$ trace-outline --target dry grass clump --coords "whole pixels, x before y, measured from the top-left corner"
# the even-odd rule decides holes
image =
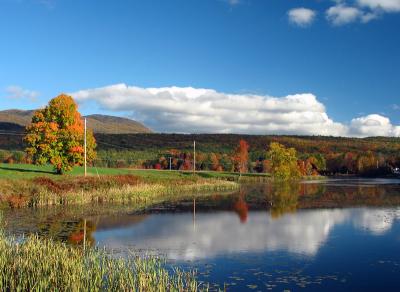
[[[100,178],[92,176],[84,177],[77,177],[69,178],[62,180],[55,180],[48,177],[38,177],[33,179],[33,183],[39,186],[45,187],[47,191],[54,193],[60,194],[72,191],[87,190],[85,191],[95,190],[119,186],[124,185],[138,185],[142,181],[139,177],[132,175],[115,175],[111,176],[103,176]]]

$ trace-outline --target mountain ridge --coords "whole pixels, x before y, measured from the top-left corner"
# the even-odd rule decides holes
[[[127,118],[100,114],[91,114],[83,117],[87,118],[88,127],[93,130],[94,133],[109,134],[125,134],[148,133],[152,133],[152,130],[141,123]],[[31,122],[32,117],[36,110],[29,110],[9,109],[0,111],[0,130],[7,131],[7,130],[18,131],[23,131],[26,126]]]

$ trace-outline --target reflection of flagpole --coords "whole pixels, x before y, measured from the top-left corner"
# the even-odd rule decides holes
[[[193,202],[193,228],[195,231],[195,227],[196,211],[196,200],[194,197]]]
[[[85,252],[86,246],[86,219],[84,219],[84,229],[83,244],[83,248]]]

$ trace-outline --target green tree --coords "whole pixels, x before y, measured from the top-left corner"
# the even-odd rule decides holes
[[[58,175],[71,170],[73,166],[84,164],[84,128],[81,116],[78,111],[78,107],[72,97],[67,95],[61,94],[50,101],[48,105],[43,109],[37,111],[34,115],[31,123],[27,128],[27,134],[25,137],[25,141],[28,145],[26,149],[27,154],[32,158],[34,163],[41,165],[48,163],[52,163]],[[96,155],[95,151],[96,143],[92,131],[87,131],[87,158],[88,162],[92,161]]]
[[[271,171],[273,176],[280,179],[284,179],[295,178],[300,176],[300,174],[297,163],[297,156],[295,148],[287,148],[283,145],[279,143],[272,142],[269,147],[270,148],[268,152],[266,157],[271,160]]]

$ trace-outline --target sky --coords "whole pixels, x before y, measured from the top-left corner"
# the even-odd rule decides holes
[[[158,132],[204,133],[293,134],[345,136],[400,136],[400,0],[136,0],[0,0],[0,109],[32,109],[45,106],[50,99],[61,93],[71,94],[78,103],[83,114],[101,113],[127,117],[143,122]]]

